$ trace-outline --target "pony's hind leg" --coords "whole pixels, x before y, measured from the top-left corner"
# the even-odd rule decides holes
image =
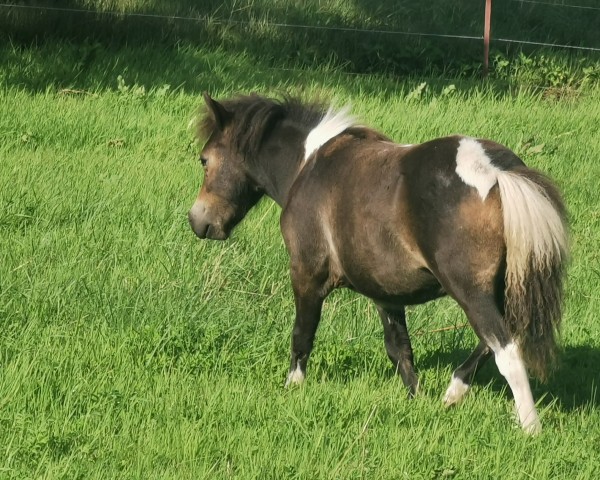
[[[465,312],[470,323],[482,343],[491,349],[500,372],[505,378],[512,392],[521,427],[528,432],[535,433],[541,428],[533,399],[524,362],[503,314],[505,289],[506,248],[504,239],[502,209],[498,189],[492,188],[484,201],[472,192],[464,196],[457,205],[452,218],[455,223],[451,231],[431,254],[434,274],[446,292],[456,300]],[[469,360],[477,360],[480,355],[485,356],[485,349],[481,345],[476,350],[467,362],[465,371],[469,373],[474,367]],[[462,387],[463,392],[457,391],[455,397],[459,398],[467,390],[456,379],[454,386],[458,390]]]
[[[488,345],[493,352],[498,369],[505,378],[513,394],[516,409],[520,425],[528,433],[536,433],[540,431],[541,427],[535,406],[525,366],[518,347],[512,339],[510,334],[493,296],[482,293],[478,295],[472,295],[469,299],[455,297],[463,307],[471,324],[480,339]]]
[[[514,342],[503,345],[494,345],[495,360],[501,374],[505,377],[512,391],[519,421],[523,429],[528,433],[535,434],[541,431],[541,426],[534,403],[526,369],[518,347]]]
[[[418,388],[418,379],[414,367],[412,348],[406,324],[405,313],[404,307],[390,311],[378,306],[377,309],[383,325],[384,333],[384,340],[387,354],[403,381],[404,385],[408,388],[410,396],[414,396]]]
[[[468,390],[479,367],[490,358],[492,351],[484,341],[480,341],[476,348],[470,355],[453,373],[451,381],[443,399],[445,406],[450,406],[461,402]]]

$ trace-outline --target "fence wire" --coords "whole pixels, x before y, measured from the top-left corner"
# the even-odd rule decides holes
[[[542,2],[533,0],[511,0],[511,1],[519,3],[535,4],[548,6],[569,8],[578,9],[595,10],[600,11],[600,7],[595,7],[575,5],[567,4],[562,4],[546,2]]]
[[[279,28],[307,29],[359,33],[363,33],[440,38],[474,40],[482,41],[484,36],[459,35],[432,33],[374,29],[364,29],[347,27],[293,24],[272,22],[260,22],[261,25]],[[22,5],[1,3],[0,8],[12,8],[73,13],[145,18],[199,22],[203,21],[201,17],[197,17],[128,12],[104,11],[96,11],[84,9],[30,5]],[[569,45],[504,38],[492,38],[492,41],[557,48],[587,51],[600,51],[600,48]],[[536,4],[559,7],[565,7],[600,10],[600,8],[542,2],[531,0],[510,0],[514,2]],[[213,22],[219,24],[250,26],[253,22],[230,20],[219,22]]]

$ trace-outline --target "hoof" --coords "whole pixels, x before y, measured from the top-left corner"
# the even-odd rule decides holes
[[[299,369],[301,368],[297,368],[289,373],[285,383],[285,388],[287,388],[292,385],[300,385],[304,382],[305,378],[305,377],[304,373]]]
[[[540,434],[542,430],[542,428],[541,424],[538,419],[537,421],[522,426],[524,432],[528,435],[534,436]]]
[[[542,429],[541,423],[538,416],[536,412],[533,412],[533,414],[529,415],[524,421],[520,422],[523,430],[525,434],[532,436],[537,435],[541,433]]]
[[[463,400],[465,395],[469,391],[470,386],[457,377],[453,377],[443,399],[444,406],[448,407],[459,404]]]

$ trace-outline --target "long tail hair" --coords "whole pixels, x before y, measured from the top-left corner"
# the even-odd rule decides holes
[[[547,177],[532,169],[520,167],[513,170],[499,172],[498,179],[503,212],[504,234],[507,249],[504,306],[506,324],[520,348],[522,357],[529,371],[542,380],[546,378],[549,367],[554,364],[557,350],[557,336],[560,326],[564,276],[568,259],[569,246],[565,207],[557,189]]]

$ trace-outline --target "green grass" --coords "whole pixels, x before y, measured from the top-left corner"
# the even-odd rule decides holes
[[[595,478],[600,470],[600,411],[599,400],[600,330],[597,325],[600,237],[599,155],[600,91],[595,85],[559,101],[526,90],[499,90],[488,84],[430,81],[420,96],[414,93],[420,79],[403,81],[383,76],[349,76],[335,70],[253,71],[253,57],[203,50],[186,50],[173,58],[149,49],[114,52],[97,47],[96,58],[81,67],[78,47],[56,44],[38,50],[5,48],[0,70],[0,478],[344,478]],[[535,439],[524,436],[513,421],[512,399],[492,362],[484,368],[464,405],[447,411],[440,404],[452,369],[466,357],[476,341],[457,305],[447,299],[410,309],[408,317],[423,388],[418,398],[409,402],[385,355],[379,321],[373,305],[348,291],[338,291],[327,300],[305,387],[284,390],[293,313],[286,254],[278,228],[279,209],[270,201],[261,202],[226,243],[197,241],[185,218],[201,182],[196,146],[187,126],[201,101],[199,93],[206,86],[217,98],[241,91],[275,93],[282,90],[330,96],[339,104],[351,102],[360,118],[401,142],[416,142],[457,132],[491,138],[512,148],[530,164],[551,174],[563,190],[572,221],[573,259],[569,272],[560,366],[547,385],[533,384],[545,431]],[[142,69],[147,61],[162,68]]]

